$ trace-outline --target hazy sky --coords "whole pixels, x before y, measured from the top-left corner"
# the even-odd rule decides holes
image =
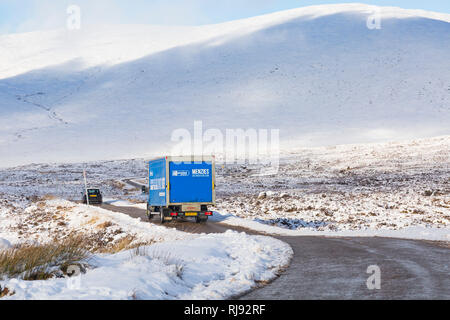
[[[61,28],[65,26],[67,16],[66,11],[67,7],[72,4],[78,5],[82,10],[82,22],[87,24],[104,23],[149,24],[195,25],[215,23],[249,17],[277,11],[311,5],[348,2],[358,2],[386,6],[396,6],[405,8],[420,9],[450,13],[450,0],[383,0],[337,1],[329,0],[325,1],[289,0],[225,0],[221,1],[215,0],[0,0],[0,33],[8,33],[29,31],[52,28]]]

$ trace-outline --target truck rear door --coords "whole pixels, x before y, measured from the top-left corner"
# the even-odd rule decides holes
[[[161,206],[166,205],[166,159],[157,159],[159,160],[149,161],[149,201],[150,205],[155,206]]]
[[[202,162],[170,162],[169,165],[170,189],[170,203],[188,203],[197,202],[208,203],[213,201],[213,188],[212,190],[213,176],[212,163],[204,161]]]

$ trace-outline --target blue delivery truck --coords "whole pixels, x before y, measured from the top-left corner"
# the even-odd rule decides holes
[[[149,161],[148,167],[149,183],[149,195],[147,203],[147,215],[150,220],[157,216],[159,217],[161,223],[162,223],[180,218],[189,217],[195,218],[196,223],[206,222],[213,213],[207,207],[215,205],[215,161],[214,157],[197,156],[186,156],[184,157],[168,157],[160,158]]]

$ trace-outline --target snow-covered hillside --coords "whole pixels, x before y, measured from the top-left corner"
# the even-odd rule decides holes
[[[299,146],[363,142],[449,134],[450,118],[450,15],[355,4],[307,7],[223,24],[197,27],[123,26],[101,26],[74,31],[58,30],[0,36],[0,167],[35,162],[74,161],[147,156],[163,152],[168,147],[172,130],[180,127],[192,129],[194,120],[203,120],[205,127],[230,128],[279,128],[282,144]],[[370,30],[365,21],[374,14],[380,14],[381,29]]]

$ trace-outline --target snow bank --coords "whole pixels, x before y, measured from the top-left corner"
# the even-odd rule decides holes
[[[450,241],[450,227],[443,228],[419,226],[412,226],[401,229],[394,230],[386,229],[370,229],[350,230],[328,231],[321,231],[310,228],[302,228],[293,230],[280,227],[274,226],[259,222],[255,220],[239,218],[231,214],[225,214],[217,212],[214,212],[212,219],[231,226],[243,227],[245,228],[272,235],[285,236],[315,236],[338,237],[384,237],[421,240],[442,241]]]
[[[146,209],[146,203],[133,203],[125,200],[121,200],[105,198],[104,203],[120,207],[133,207],[141,209]]]
[[[258,236],[250,236],[243,233],[229,231],[223,234],[200,235],[193,239],[171,243],[162,243],[140,248],[139,253],[134,250],[125,251],[112,255],[97,255],[90,261],[94,268],[74,279],[52,279],[44,281],[25,281],[14,279],[0,283],[16,293],[6,299],[204,299],[224,299],[244,292],[255,286],[258,282],[271,280],[276,277],[281,268],[287,265],[293,253],[289,245],[273,238]]]
[[[84,235],[86,239],[94,238],[101,245],[115,244],[128,237],[133,238],[128,247],[135,245],[140,249],[125,250],[114,254],[96,254],[89,261],[91,268],[77,278],[58,278],[41,281],[25,281],[18,279],[8,279],[0,282],[3,287],[7,287],[15,294],[4,299],[224,299],[245,292],[259,283],[273,279],[283,267],[287,266],[293,254],[291,247],[286,243],[269,237],[249,235],[232,231],[221,234],[192,234],[148,223],[121,213],[113,212],[96,207],[73,203],[65,200],[54,199],[40,201],[31,205],[22,211],[4,215],[0,227],[0,246],[10,247],[10,241],[2,239],[5,233],[16,243],[30,242],[47,243],[73,234]]]

